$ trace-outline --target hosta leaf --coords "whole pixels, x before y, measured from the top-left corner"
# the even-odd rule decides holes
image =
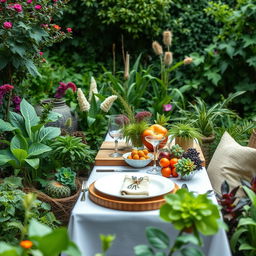
[[[152,227],[148,227],[147,226],[146,231],[147,238],[149,242],[154,248],[161,249],[165,249],[169,247],[169,238],[162,230]]]
[[[58,136],[59,136],[61,132],[60,129],[61,128],[53,127],[44,127],[39,131],[38,136],[39,143],[40,142],[42,142],[53,139]]]
[[[17,149],[18,148],[14,149],[11,149],[11,151],[15,157],[20,163],[24,161],[27,157],[28,155],[27,151],[26,151],[22,149]]]
[[[10,122],[12,125],[20,130],[21,130],[22,134],[26,137],[25,122],[24,118],[19,114],[11,111],[9,113],[9,118]]]
[[[11,151],[13,149],[23,149],[27,151],[28,147],[28,143],[26,139],[21,135],[16,135],[12,138],[10,146]]]
[[[46,235],[50,233],[51,233],[51,228],[41,223],[34,219],[33,218],[30,222],[28,233],[30,237],[38,236],[39,237]]]
[[[5,120],[0,119],[0,132],[11,131],[17,130],[15,129],[17,128],[13,126],[8,122],[3,121]]]
[[[52,150],[50,147],[44,144],[40,143],[34,143],[30,145],[29,150],[28,148],[29,157],[34,156],[40,155],[46,152],[48,152]]]
[[[26,161],[32,168],[37,169],[39,168],[39,164],[40,162],[39,158],[36,158],[32,159],[25,159],[25,163]]]

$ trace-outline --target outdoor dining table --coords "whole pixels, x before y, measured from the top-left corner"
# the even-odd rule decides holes
[[[121,211],[107,208],[97,205],[89,199],[87,191],[85,201],[78,200],[72,211],[68,228],[71,239],[77,244],[81,251],[83,256],[93,256],[97,253],[101,252],[101,242],[99,236],[101,234],[114,234],[116,237],[111,248],[106,255],[113,256],[130,256],[134,255],[133,249],[135,245],[143,244],[147,244],[145,232],[145,228],[149,226],[153,226],[161,229],[169,235],[172,243],[179,232],[173,228],[171,224],[163,221],[159,216],[159,210],[143,211]],[[206,256],[231,256],[229,245],[225,232],[222,228],[218,233],[212,236],[203,236],[204,245],[202,249]],[[210,181],[205,168],[195,174],[192,180],[186,182],[174,178],[170,178],[181,187],[185,182],[190,191],[194,191],[198,193],[204,193],[212,188]],[[113,172],[96,172],[96,170],[105,169],[113,169],[120,170],[130,168],[126,166],[95,166],[90,175],[87,184],[90,184],[105,175],[113,175]],[[140,173],[145,173],[151,166],[140,169]],[[211,199],[217,204],[216,198],[212,194]]]

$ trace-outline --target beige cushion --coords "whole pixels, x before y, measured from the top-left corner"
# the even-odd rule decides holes
[[[230,187],[233,188],[241,184],[241,179],[245,179],[250,181],[252,177],[256,175],[256,149],[248,147],[242,146],[235,141],[229,134],[230,133],[225,132],[217,148],[207,169],[208,174],[213,187],[216,192],[220,194],[221,183],[225,180],[229,183]]]

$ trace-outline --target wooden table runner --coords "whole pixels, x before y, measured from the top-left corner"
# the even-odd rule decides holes
[[[95,165],[98,166],[128,166],[122,157],[114,158],[109,156],[110,154],[114,152],[114,142],[110,141],[104,141],[101,146],[100,149],[97,154],[95,160]],[[129,152],[133,149],[132,148],[128,148],[126,143],[124,142],[119,142],[118,144],[119,152],[122,154]],[[199,145],[200,144],[198,144],[194,142],[194,146],[193,146],[200,154],[200,158],[203,162],[202,166],[205,166],[205,160],[201,149]],[[171,144],[172,145],[174,145],[174,139]],[[153,161],[149,164],[153,166]]]

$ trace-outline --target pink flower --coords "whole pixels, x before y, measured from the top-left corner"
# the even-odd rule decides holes
[[[3,27],[7,29],[8,29],[12,28],[13,24],[12,26],[12,22],[7,22],[7,21],[3,23]]]
[[[43,52],[40,51],[39,54],[41,57],[43,54]]]
[[[1,3],[4,3],[8,0],[0,0]]]
[[[13,86],[9,84],[5,84],[1,86],[0,87],[0,104],[3,104],[3,99],[6,93],[7,93],[14,89],[14,86]]]
[[[167,112],[172,110],[172,105],[170,104],[167,104],[163,105],[163,111],[166,111]]]
[[[72,28],[68,28],[66,29],[68,33],[71,33],[72,32]]]
[[[57,89],[56,93],[54,97],[57,98],[62,98],[65,94],[66,90],[70,88],[74,91],[72,92],[75,92],[77,88],[75,84],[71,82],[66,83],[62,82],[59,83],[60,85]]]
[[[28,5],[29,4],[32,3],[33,0],[27,0]]]
[[[117,116],[115,120],[116,123],[123,126],[129,124],[130,122],[129,118],[125,115],[123,114],[121,114]]]
[[[68,82],[66,86],[67,86],[67,89],[70,88],[74,91],[72,92],[76,92],[77,88],[75,84],[71,82]]]
[[[53,0],[53,2],[58,2],[58,0]]]
[[[14,11],[21,12],[22,12],[22,6],[19,4],[15,4],[11,7],[14,9],[16,10]]]
[[[145,121],[150,119],[152,115],[150,112],[146,111],[141,111],[143,112],[138,112],[135,116],[136,123],[137,122]]]
[[[39,10],[43,7],[40,5],[36,5],[33,7],[37,10]]]

